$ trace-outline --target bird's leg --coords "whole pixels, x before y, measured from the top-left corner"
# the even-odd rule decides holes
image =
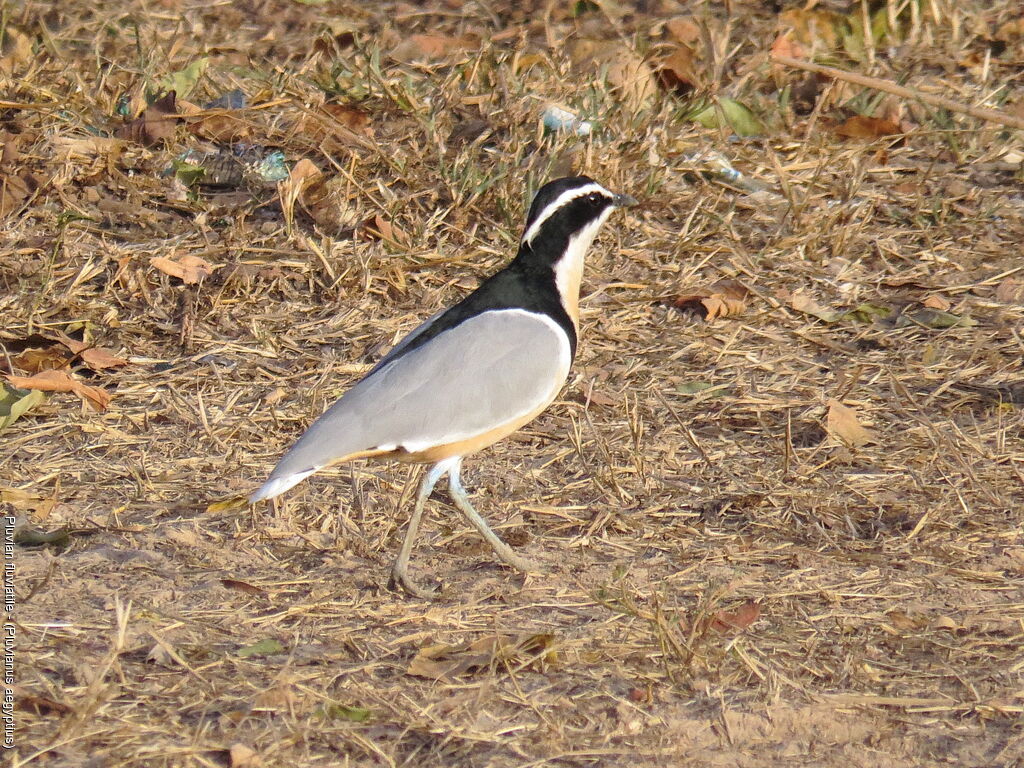
[[[449,470],[449,490],[452,498],[456,505],[469,521],[490,545],[501,560],[508,565],[522,572],[538,572],[543,570],[541,566],[517,554],[494,533],[470,502],[466,491],[461,482],[460,476],[461,466],[461,457],[457,457],[454,464]]]
[[[436,595],[436,591],[419,587],[412,582],[408,574],[408,565],[411,552],[414,545],[425,504],[435,485],[451,468],[452,463],[450,459],[439,462],[431,467],[424,475],[420,483],[415,504],[399,554],[393,565],[390,586],[398,585],[411,595],[424,599],[431,599]]]

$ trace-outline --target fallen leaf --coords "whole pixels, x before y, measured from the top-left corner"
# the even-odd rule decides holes
[[[46,398],[42,391],[36,390],[23,390],[0,382],[0,434],[29,411],[43,403]]]
[[[128,364],[128,360],[117,356],[105,348],[97,347],[89,347],[81,351],[80,356],[83,362],[92,370],[98,371],[110,368],[124,366]]]
[[[994,39],[1003,42],[1011,42],[1017,38],[1024,37],[1024,17],[1018,17],[1005,22],[997,29],[994,35]]]
[[[36,373],[43,370],[63,368],[70,358],[66,349],[58,345],[54,345],[46,348],[29,348],[11,358],[11,362],[19,369],[31,373]]]
[[[278,184],[278,192],[287,229],[290,231],[294,222],[294,207],[304,189],[321,178],[323,174],[315,164],[307,158],[301,158],[289,172],[288,178]]]
[[[702,34],[699,26],[696,22],[693,16],[684,15],[671,18],[665,22],[665,32],[678,43],[688,46],[692,46],[700,41]]]
[[[748,600],[736,609],[731,611],[724,610],[718,611],[710,618],[709,627],[716,632],[723,633],[746,629],[759,619],[761,612],[761,607],[759,603],[752,600]]]
[[[899,314],[896,320],[895,327],[902,328],[916,325],[934,329],[943,329],[957,327],[974,327],[978,325],[977,321],[967,315],[959,315],[926,306],[915,307],[909,307]]]
[[[61,344],[77,356],[90,368],[95,371],[103,370],[108,368],[124,366],[128,364],[127,360],[116,356],[109,350],[76,340],[63,333],[57,333],[56,338]]]
[[[0,144],[2,144],[2,149],[0,149],[0,170],[9,169],[13,167],[20,157],[21,153],[19,148],[20,138],[21,134],[12,134],[5,131],[0,131]]]
[[[708,128],[731,129],[737,136],[755,136],[764,133],[764,126],[755,113],[739,101],[723,97],[718,97],[710,103],[705,102],[691,111],[688,118]]]
[[[943,296],[936,294],[931,294],[921,303],[926,307],[944,311],[948,311],[951,306],[951,302]]]
[[[0,217],[5,216],[21,207],[24,203],[35,190],[35,185],[32,179],[26,175],[18,175],[11,173],[0,173]]]
[[[806,58],[806,51],[804,47],[793,38],[793,34],[791,30],[787,30],[777,36],[770,49],[771,56],[782,56],[797,59],[802,59]]]
[[[1020,280],[1010,277],[1001,281],[997,286],[994,293],[996,300],[1002,303],[1013,304],[1020,304],[1024,303],[1024,280]]]
[[[688,94],[699,85],[699,79],[696,73],[696,57],[694,52],[688,45],[680,44],[667,56],[656,62],[656,73],[659,81],[665,89],[670,90],[682,95]]]
[[[230,579],[225,578],[220,580],[222,585],[226,588],[236,590],[250,595],[264,597],[267,595],[267,591],[259,587],[240,580]]]
[[[733,279],[725,279],[717,282],[702,291],[696,293],[677,297],[672,304],[677,308],[696,312],[705,320],[709,322],[719,317],[726,317],[741,314],[746,310],[745,298],[749,292],[745,286]]]
[[[863,302],[853,309],[844,313],[840,313],[840,318],[852,320],[865,323],[871,323],[877,320],[886,320],[891,317],[894,311],[892,307],[884,305],[867,302]]]
[[[366,722],[372,717],[372,711],[364,707],[345,705],[339,703],[331,702],[321,708],[320,712],[323,717],[330,719],[344,720],[354,722]]]
[[[790,9],[778,15],[780,24],[790,27],[796,40],[803,45],[820,50],[834,50],[840,45],[843,33],[848,30],[848,22],[842,14],[825,10],[801,9]]]
[[[120,138],[91,136],[70,136],[57,134],[50,138],[50,145],[53,149],[55,158],[65,161],[92,161],[98,159],[104,160],[109,168],[113,168],[125,150],[126,141]]]
[[[72,707],[45,696],[30,693],[20,686],[4,686],[14,692],[15,703],[20,710],[29,712],[37,716],[55,715],[64,715],[74,711]]]
[[[552,662],[555,658],[553,635],[541,633],[515,636],[499,635],[489,635],[467,644],[455,646],[441,644],[422,647],[406,669],[406,674],[431,679],[450,679],[492,668],[498,665],[517,665],[530,661],[534,663]]]
[[[231,745],[229,750],[230,768],[258,768],[262,765],[262,761],[258,754],[251,748],[241,743],[236,743]]]
[[[219,144],[231,144],[245,141],[251,137],[253,126],[250,121],[230,111],[203,115],[188,122],[188,130],[191,134],[202,137]]]
[[[71,376],[66,370],[45,370],[28,377],[8,375],[7,379],[14,387],[43,391],[66,392],[73,392],[93,407],[97,411],[105,410],[111,399],[111,395],[101,388],[87,385]]]
[[[802,292],[797,292],[790,295],[788,303],[795,310],[802,313],[811,315],[827,323],[833,323],[840,319],[842,313],[827,308]]]
[[[475,49],[479,46],[480,40],[478,36],[469,34],[457,37],[438,34],[415,34],[402,41],[390,52],[390,56],[396,60],[405,63],[437,61],[446,58],[451,55]]]
[[[50,515],[58,502],[58,498],[40,496],[21,489],[0,486],[0,502],[13,506],[16,510],[29,512],[33,522],[41,522],[46,520]],[[41,396],[41,392],[35,392]]]
[[[201,57],[190,64],[182,70],[174,73],[161,80],[156,89],[157,93],[167,93],[172,92],[176,94],[178,98],[186,98],[192,91],[204,73],[209,63],[209,57]]]
[[[218,265],[213,265],[200,257],[188,254],[176,260],[165,257],[154,257],[150,259],[150,265],[170,276],[180,279],[187,284],[195,284],[209,276]]]
[[[858,447],[874,440],[871,432],[864,427],[858,419],[855,410],[844,405],[834,398],[829,398],[827,402],[828,408],[826,420],[826,430],[852,447]]]
[[[598,41],[585,39],[575,42],[570,51],[570,56],[578,69],[590,73],[595,70],[602,75],[624,105],[634,114],[649,104],[656,95],[656,87],[654,75],[650,67],[635,51],[616,41]]]
[[[322,150],[332,153],[337,153],[360,142],[360,137],[373,135],[370,123],[370,113],[360,108],[350,105],[327,103],[316,109],[311,109],[303,113],[291,128],[293,132],[301,135],[310,142],[320,145]]]
[[[28,36],[16,28],[6,23],[6,15],[5,22],[0,28],[0,73],[10,76],[19,71],[32,60],[32,41]]]
[[[714,397],[720,397],[729,393],[730,385],[719,384],[703,381],[689,381],[680,383],[676,387],[676,393],[693,396],[700,394],[707,393],[703,399],[710,399]]]
[[[848,138],[873,139],[890,135],[900,135],[905,133],[900,125],[890,120],[879,118],[859,116],[852,116],[834,129],[835,134]]]
[[[161,142],[168,142],[174,138],[179,117],[176,110],[176,93],[171,91],[145,108],[141,116],[119,127],[116,132],[118,137],[134,141],[146,146],[152,146]]]
[[[408,244],[409,238],[405,232],[391,222],[377,214],[363,223],[363,231],[372,239],[381,239],[389,242],[395,245],[403,246]]]
[[[961,628],[961,625],[954,619],[948,616],[940,616],[929,623],[931,629],[942,629],[955,632]]]
[[[370,113],[363,109],[350,105],[327,103],[320,108],[322,112],[338,123],[353,131],[367,136],[371,135],[370,124]]]
[[[273,638],[266,638],[236,651],[236,655],[242,658],[256,658],[283,653],[285,650],[284,646],[277,640]]]

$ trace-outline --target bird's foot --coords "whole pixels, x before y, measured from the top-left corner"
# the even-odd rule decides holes
[[[400,588],[411,596],[426,600],[432,600],[437,598],[439,594],[439,590],[424,588],[416,585],[411,579],[406,568],[402,568],[396,563],[392,570],[391,577],[388,584],[389,588]]]

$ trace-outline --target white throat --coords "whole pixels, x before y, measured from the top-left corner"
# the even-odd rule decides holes
[[[578,303],[585,256],[591,245],[598,231],[610,215],[612,208],[607,208],[599,216],[570,238],[565,254],[554,266],[556,286],[563,306],[578,330],[579,320]]]

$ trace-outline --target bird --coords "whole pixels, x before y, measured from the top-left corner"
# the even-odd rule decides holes
[[[447,475],[451,500],[505,564],[524,573],[542,570],[512,550],[492,530],[471,503],[461,480],[462,460],[518,430],[546,409],[564,385],[576,352],[579,329],[579,296],[584,258],[599,230],[614,210],[638,203],[632,196],[613,193],[586,175],[551,180],[537,191],[530,206],[516,256],[509,264],[483,281],[476,290],[452,306],[433,315],[406,336],[305,431],[279,461],[265,482],[247,498],[250,503],[274,498],[326,466],[366,458],[430,464],[420,482],[405,536],[393,566],[389,583],[418,598],[431,599],[437,591],[418,586],[409,575],[409,561],[426,502],[436,484]]]

